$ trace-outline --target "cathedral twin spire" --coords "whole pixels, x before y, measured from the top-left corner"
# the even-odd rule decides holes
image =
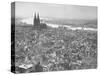
[[[35,12],[34,17],[34,26],[40,25],[40,21],[39,14],[38,12],[37,16]]]

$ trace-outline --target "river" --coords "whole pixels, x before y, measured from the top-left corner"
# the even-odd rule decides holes
[[[96,28],[92,28],[82,27],[75,27],[68,25],[62,25],[58,24],[46,23],[47,25],[54,28],[63,27],[67,27],[68,29],[75,30],[86,30],[93,31],[97,31],[97,29]],[[21,22],[29,24],[33,24],[33,19],[31,18],[25,18],[27,19],[22,19]]]

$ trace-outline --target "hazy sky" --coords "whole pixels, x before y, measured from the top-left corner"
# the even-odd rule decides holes
[[[41,18],[42,17],[50,17],[57,18],[72,19],[96,19],[97,17],[97,7],[93,6],[85,6],[71,5],[56,4],[52,4],[40,3],[34,3],[20,2],[16,2],[16,17],[32,17],[33,16],[34,18],[34,13],[37,12],[39,12]]]

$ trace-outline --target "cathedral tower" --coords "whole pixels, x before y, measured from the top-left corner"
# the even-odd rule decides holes
[[[38,12],[37,17],[38,24],[40,24],[40,21],[39,14]]]
[[[36,26],[40,25],[40,21],[39,14],[36,15],[36,12],[34,15],[34,24],[33,22],[34,26]]]

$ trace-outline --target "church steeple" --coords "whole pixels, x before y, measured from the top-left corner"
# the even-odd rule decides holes
[[[34,23],[33,23],[35,26],[37,21],[36,16],[36,12],[34,15]]]
[[[34,24],[33,22],[34,26],[40,25],[40,23],[39,12],[36,16],[36,12],[34,15]]]
[[[38,24],[40,24],[40,21],[39,14],[38,12],[37,17]]]

